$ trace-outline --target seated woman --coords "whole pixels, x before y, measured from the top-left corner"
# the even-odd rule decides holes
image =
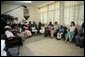
[[[48,31],[46,26],[45,29],[44,37],[47,37],[49,32]]]
[[[41,35],[42,34],[46,33],[45,32],[45,28],[43,23],[40,30]]]
[[[67,27],[64,26],[64,31],[62,35],[62,39],[65,40],[65,36],[67,33]]]
[[[58,30],[57,37],[57,39],[61,39],[63,34],[64,34],[64,27],[61,25]]]
[[[51,33],[51,38],[53,38],[54,34],[54,25],[52,25],[51,28],[50,35]]]
[[[54,35],[57,39],[57,35],[59,26],[58,22],[55,22],[54,27]]]
[[[11,31],[11,27],[9,26],[5,26],[5,34],[7,38],[11,39],[11,37],[14,37],[13,33]]]
[[[37,25],[34,20],[33,23],[31,27],[32,33],[32,34],[36,34],[38,32],[37,27]]]
[[[84,45],[84,24],[82,24],[82,26],[80,30],[79,30],[77,35],[75,37],[76,42],[76,46],[80,46],[81,49]]]
[[[5,34],[7,38],[7,43],[10,47],[11,44],[13,47],[13,43],[15,45],[23,45],[22,40],[21,38],[15,35],[11,32],[11,27],[9,26],[5,26]]]
[[[17,36],[17,33],[19,33],[19,29],[18,24],[14,24],[10,27],[12,27],[12,30],[13,34]]]
[[[38,28],[38,32],[40,35],[41,31],[40,33],[41,27],[43,27],[43,24],[40,22],[39,21]]]
[[[66,35],[66,43],[69,37],[69,40],[71,43],[74,37],[75,33],[75,31],[76,27],[74,22],[72,20],[71,25],[69,29],[67,34]]]
[[[50,38],[52,35],[52,33],[51,33],[54,28],[53,29],[53,25],[50,21],[49,24],[45,29],[45,37],[47,37],[49,35]]]
[[[28,38],[32,36],[32,34],[30,30],[28,30],[28,26],[26,25],[24,25],[23,29],[24,27],[24,34],[25,38],[29,37]]]

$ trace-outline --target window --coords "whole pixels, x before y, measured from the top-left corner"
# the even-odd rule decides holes
[[[83,2],[75,1],[65,1],[65,2],[64,6],[65,4],[64,9],[64,22],[66,25],[70,25],[70,22],[72,21],[76,22],[74,23],[80,25],[84,20],[84,6]]]
[[[46,24],[48,20],[47,19],[47,12],[44,13],[44,19],[43,17],[44,21],[45,22],[42,22]]]
[[[59,24],[60,16],[60,10],[56,10],[54,11],[55,15],[53,16],[55,16],[54,23],[56,20]]]
[[[79,19],[78,24],[81,25],[84,21],[84,5],[80,5],[79,8]]]
[[[56,20],[59,24],[60,16],[60,6],[59,2],[55,2],[55,6],[54,17],[54,23]]]
[[[52,23],[56,21],[58,21],[59,23],[60,15],[59,6],[59,2],[54,2],[52,3],[40,8],[39,11],[39,16],[40,14],[41,18],[40,16],[41,22],[46,23],[52,22]],[[43,16],[41,16],[41,15],[42,15]],[[42,21],[42,19],[43,19],[43,20]]]
[[[74,21],[76,23],[74,24],[80,25],[81,25],[81,24],[84,20],[84,1],[63,1],[64,5],[60,2],[59,1],[55,2],[57,1],[54,2],[50,4],[48,4],[42,7],[40,7],[39,12],[40,17],[41,21],[41,22],[45,23],[49,23],[51,21],[53,23],[56,21],[60,24],[61,19],[60,20],[61,17],[64,13],[64,18],[62,18],[64,21],[61,23],[65,23],[64,24],[69,26],[71,21]],[[63,10],[61,9],[64,8]],[[61,15],[61,16],[60,17],[60,15]]]
[[[64,23],[67,25],[69,25],[69,8],[65,8],[64,11]]]

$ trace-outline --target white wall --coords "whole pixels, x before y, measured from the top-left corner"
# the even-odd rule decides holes
[[[1,14],[2,14],[10,10],[14,9],[16,9],[10,12],[6,14],[8,14],[15,17],[18,17],[19,20],[17,21],[22,21],[20,20],[24,19],[23,14],[23,7],[21,7],[17,9],[14,8],[16,8],[20,6],[21,5],[13,5],[5,4],[1,4]]]
[[[27,21],[27,22],[30,21],[36,21],[37,24],[39,21],[38,11],[38,7],[27,7],[29,10],[30,17]],[[22,19],[24,19],[23,15],[24,17],[23,12],[23,7],[21,7],[19,8],[8,13],[6,13],[12,16],[17,17],[18,17],[19,21],[18,19],[18,22],[22,21]],[[21,5],[15,5],[5,4],[1,4],[1,14],[6,12],[10,10],[20,6]]]
[[[38,13],[38,7],[40,6],[36,6],[28,7],[30,6],[26,7],[29,9],[30,18],[26,21],[28,22],[29,21],[35,21],[37,24],[40,20]],[[19,21],[18,19],[18,22],[22,21],[22,19],[24,19],[23,15],[24,17],[23,12],[23,7],[21,7],[19,8],[8,13],[6,13],[12,16],[17,17],[18,17]],[[6,4],[1,4],[1,14],[6,12],[10,10],[20,6],[21,5],[16,5],[12,4],[14,5]],[[43,4],[41,5],[43,5],[47,4],[45,3]],[[47,3],[49,3],[48,1]]]
[[[43,6],[50,3],[51,2],[47,2],[47,3],[42,4],[38,6],[34,6],[30,7],[28,5],[30,17],[27,21],[27,22],[30,21],[35,21],[37,24],[40,20],[41,21],[38,14],[38,7]],[[24,19],[23,15],[24,17],[23,12],[23,7],[21,7],[17,9],[9,13],[7,13],[15,17],[18,17],[19,21],[23,21],[21,20]],[[19,6],[21,5],[15,5],[5,4],[1,4],[1,14],[15,8]],[[63,21],[64,16],[63,18],[62,16],[64,15],[62,14],[61,18],[60,23],[64,22]],[[61,12],[63,12],[63,8],[60,8]],[[61,7],[63,4],[63,2],[60,3],[62,3]]]
[[[29,7],[29,9],[30,17],[28,21],[30,20],[31,21],[36,21],[37,24],[40,20],[38,14],[38,7]]]

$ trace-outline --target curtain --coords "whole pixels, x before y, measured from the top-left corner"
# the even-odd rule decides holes
[[[65,6],[59,6],[62,4],[58,1],[56,2],[54,2],[50,4],[48,4],[42,7],[40,7],[39,11],[39,15],[42,23],[49,23],[51,21],[53,24],[56,20],[59,24],[61,20],[60,18],[61,16],[59,15],[64,14],[64,18],[62,19],[64,19],[63,23],[66,25],[70,25],[70,22],[73,21],[76,23],[74,24],[80,25],[81,25],[81,24],[84,20],[84,1],[63,1],[64,5]],[[64,10],[65,11],[61,12],[60,7],[64,7],[63,11]]]

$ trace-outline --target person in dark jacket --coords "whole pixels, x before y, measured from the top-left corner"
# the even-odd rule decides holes
[[[84,23],[83,23],[80,30],[79,30],[77,35],[75,37],[76,42],[76,46],[80,46],[81,49],[84,45]]]

